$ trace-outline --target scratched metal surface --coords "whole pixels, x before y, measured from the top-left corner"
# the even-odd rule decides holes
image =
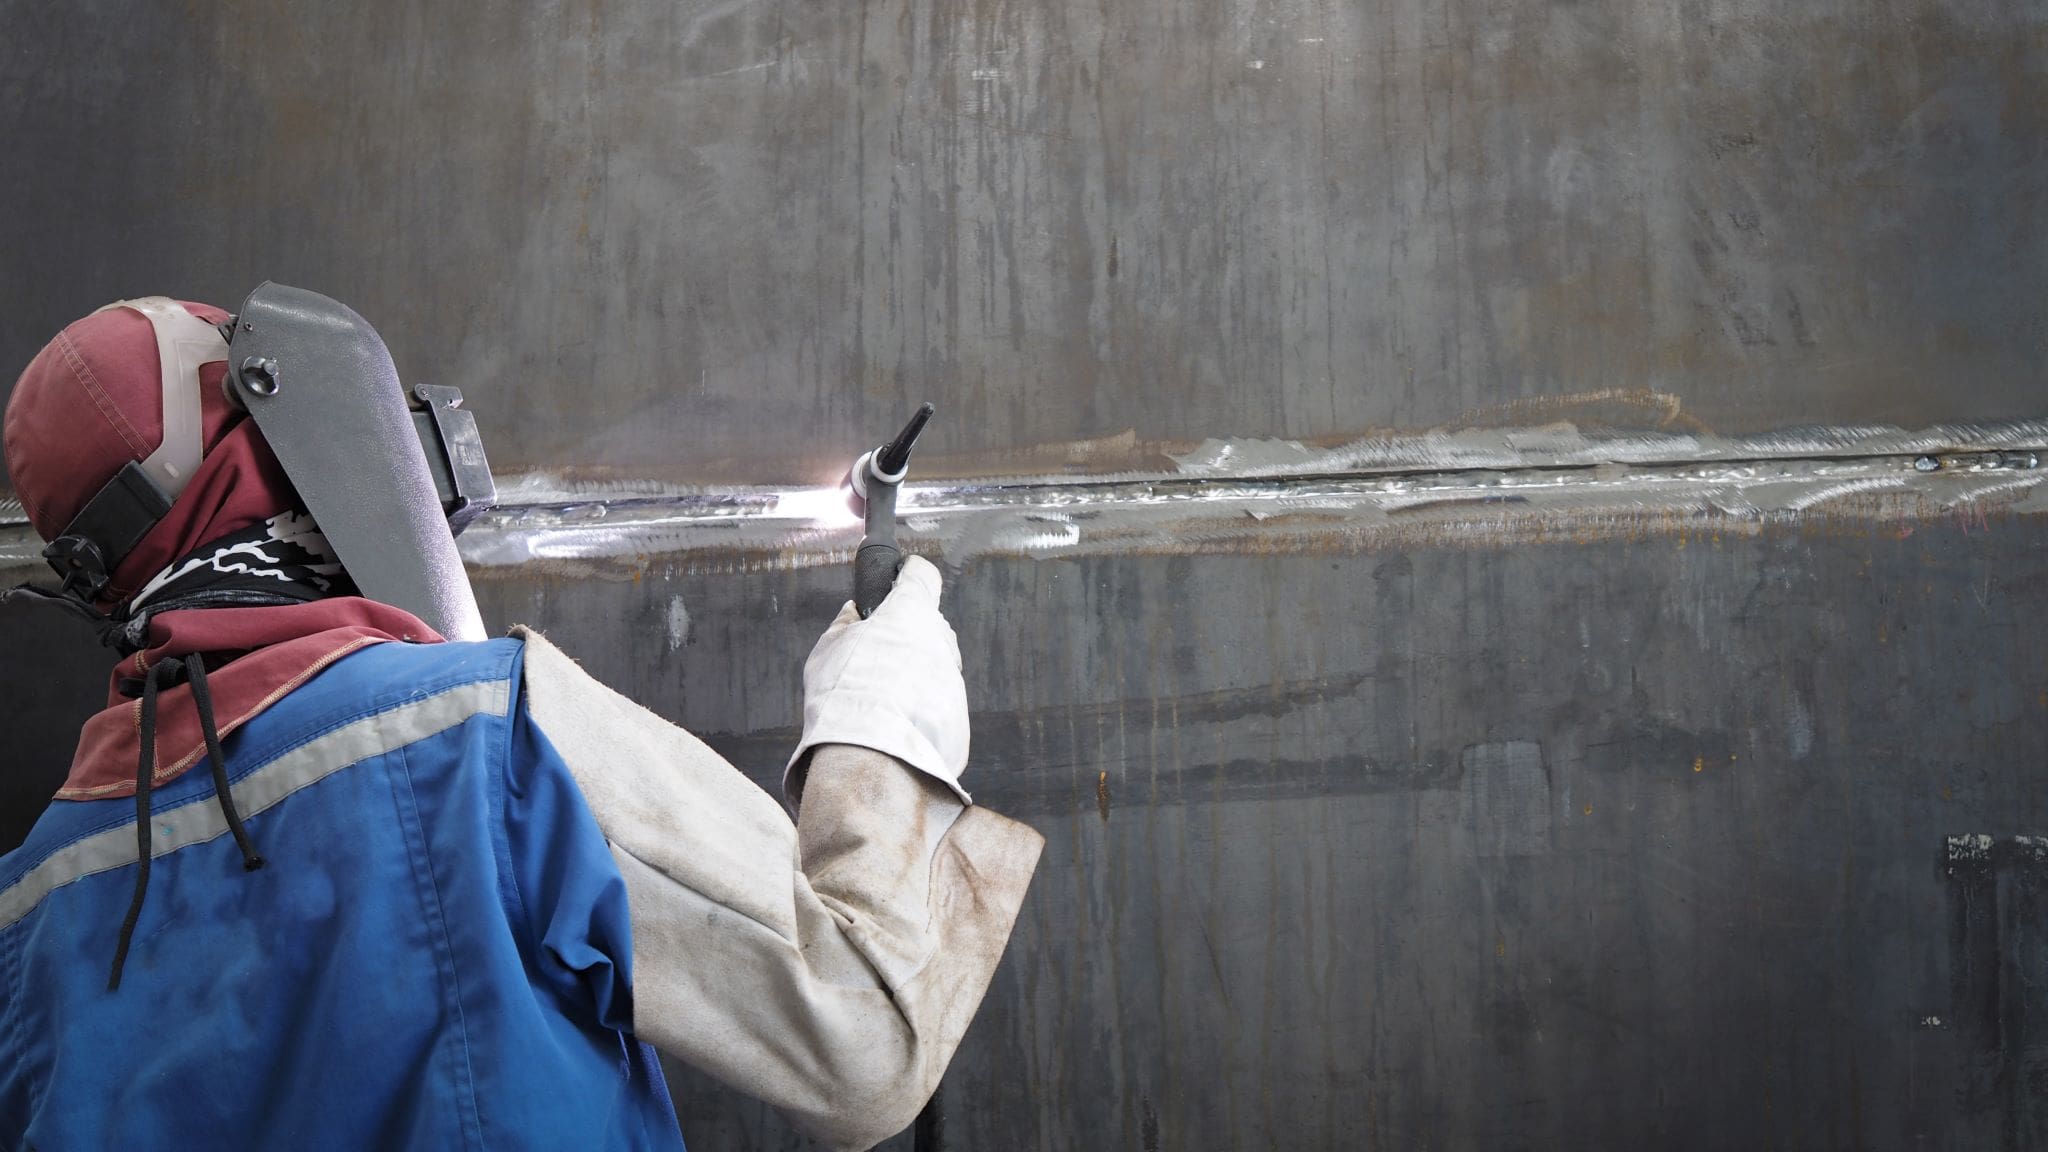
[[[168,291],[233,303],[266,276],[344,298],[381,326],[409,375],[465,389],[502,464],[726,482],[804,480],[922,398],[941,405],[926,467],[1117,470],[1212,436],[1348,437],[1370,429],[1550,419],[1747,432],[1800,423],[2038,417],[2048,233],[2039,227],[2048,180],[2048,8],[2022,0],[1774,5],[1726,0],[1528,4],[1261,0],[984,4],[955,0],[625,2],[136,5],[0,0],[0,136],[17,159],[0,191],[0,250],[20,273],[0,285],[0,364],[20,364],[60,324],[116,295]]]
[[[952,1148],[2027,1148],[2048,1137],[2038,1084],[2048,998],[2030,972],[2047,857],[2022,837],[2046,835],[2048,519],[2033,516],[1856,530],[1470,549],[1426,547],[1270,557],[1121,556],[972,562],[954,575],[950,607],[969,658],[979,796],[1045,831],[1050,847],[1013,947],[949,1086]],[[794,737],[796,659],[844,593],[842,572],[732,574],[653,564],[637,580],[552,582],[522,575],[483,583],[487,617],[537,620],[599,675],[698,730],[765,784]],[[764,1111],[681,1078],[682,1099],[706,1148],[797,1147]],[[1956,866],[1950,837],[1992,837]]]
[[[2004,514],[1496,547],[1417,544],[1253,554],[979,558],[952,568],[948,607],[967,653],[979,798],[1042,829],[1051,844],[1009,956],[947,1084],[951,1149],[1749,1147],[2026,1148],[2048,1138],[2038,1072],[2048,1041],[2038,928],[2048,819],[2041,767],[2048,759],[2048,516]],[[535,622],[608,682],[696,730],[767,785],[795,735],[800,657],[845,593],[845,572],[831,566],[742,572],[711,550],[596,579],[556,577],[537,567],[479,571],[487,620]],[[57,773],[78,702],[98,688],[103,659],[67,617],[16,608],[0,616],[9,651],[51,652],[58,665],[0,664],[12,820],[33,804],[30,766]],[[765,1108],[677,1074],[687,1132],[700,1150],[804,1148]]]

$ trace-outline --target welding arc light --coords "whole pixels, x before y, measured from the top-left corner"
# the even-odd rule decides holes
[[[825,487],[790,490],[777,492],[773,515],[778,517],[805,521],[814,527],[829,528],[849,527],[861,523],[861,517],[850,504],[848,488],[842,484]]]

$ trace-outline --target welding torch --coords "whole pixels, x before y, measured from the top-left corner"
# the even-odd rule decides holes
[[[844,482],[850,487],[849,504],[865,518],[865,534],[854,561],[854,602],[860,618],[866,619],[890,592],[902,563],[902,555],[896,541],[895,513],[898,489],[907,474],[911,450],[935,411],[933,404],[923,403],[895,438],[859,457]]]
[[[860,456],[843,483],[850,488],[849,505],[865,519],[865,533],[854,563],[854,602],[860,618],[867,619],[892,589],[903,559],[895,537],[895,511],[898,488],[907,475],[910,452],[936,409],[931,403],[923,403],[894,439]],[[940,1143],[942,1122],[938,1087],[913,1123],[914,1152],[935,1152]]]

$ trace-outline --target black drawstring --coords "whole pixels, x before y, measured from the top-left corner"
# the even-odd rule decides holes
[[[217,797],[229,828],[242,854],[245,871],[253,871],[264,866],[264,858],[256,852],[234,802],[226,771],[225,758],[219,740],[202,657],[196,653],[185,656],[185,663],[209,756]]]
[[[201,723],[217,798],[227,823],[242,854],[245,871],[261,868],[266,861],[254,848],[233,799],[210,698],[202,655],[195,653],[182,658],[168,657],[149,669],[139,684],[141,703],[140,744],[136,781],[138,867],[134,892],[120,931],[107,989],[117,991],[135,930],[145,901],[153,855],[153,821],[150,805],[154,771],[158,689],[189,680]],[[139,685],[129,679],[120,685],[124,693]]]
[[[166,659],[147,671],[141,685],[140,749],[136,780],[138,867],[134,892],[120,931],[108,987],[109,992],[118,989],[123,968],[145,899],[152,862],[152,817],[150,802],[155,754],[156,716],[160,681],[175,678],[181,666],[174,660]]]

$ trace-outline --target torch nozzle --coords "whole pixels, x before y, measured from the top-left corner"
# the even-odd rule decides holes
[[[933,404],[923,403],[899,434],[877,452],[875,463],[880,472],[891,475],[902,472],[907,465],[913,447],[935,410]]]

